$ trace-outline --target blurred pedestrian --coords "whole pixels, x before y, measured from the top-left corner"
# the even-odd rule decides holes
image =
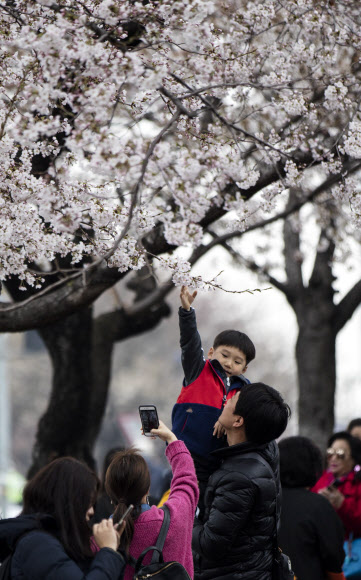
[[[91,536],[92,532],[89,521],[94,512],[94,505],[99,484],[97,476],[84,464],[71,457],[64,457],[53,461],[39,471],[26,485],[23,494],[23,509],[21,514],[15,518],[0,520],[0,561],[13,552],[11,560],[11,577],[20,580],[84,580],[88,578],[92,580],[121,580],[126,562],[118,550],[120,534],[116,532],[111,520],[104,520],[93,528],[94,538],[100,549],[94,558],[91,547]]]
[[[115,523],[119,521],[129,506],[133,504],[135,508],[126,520],[126,526],[119,545],[133,558],[137,559],[146,548],[155,545],[164,517],[164,511],[156,506],[151,506],[147,503],[150,487],[150,474],[146,461],[136,449],[129,449],[115,455],[107,471],[105,488],[115,507],[113,519]],[[194,464],[188,449],[182,441],[178,441],[175,435],[160,420],[158,429],[151,429],[153,434],[168,443],[166,450],[166,455],[172,469],[173,477],[171,482],[169,498],[166,503],[170,512],[170,524],[163,550],[164,561],[179,561],[186,569],[191,578],[193,577],[193,564],[191,546],[192,531],[195,512],[199,494]],[[131,565],[127,565],[124,576],[125,580],[133,579],[134,570]],[[144,558],[144,565],[149,563],[152,555],[151,550]]]
[[[361,441],[345,431],[333,434],[328,441],[327,458],[327,468],[315,485],[312,490],[322,495],[330,502],[342,521],[345,529],[346,539],[352,533],[354,538],[361,537]]]
[[[297,580],[341,580],[345,577],[342,572],[342,566],[345,554],[343,549],[344,535],[343,527],[340,519],[327,499],[310,491],[322,473],[322,457],[321,452],[311,440],[305,437],[295,436],[282,439],[279,443],[280,461],[280,476],[282,488],[282,499],[281,522],[279,533],[279,546],[290,557]]]
[[[356,437],[361,440],[361,418],[356,418],[352,420],[351,420],[347,428],[347,430],[352,436]]]

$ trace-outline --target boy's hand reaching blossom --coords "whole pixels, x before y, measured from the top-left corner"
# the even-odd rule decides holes
[[[187,286],[182,286],[181,289],[180,296],[182,308],[188,311],[190,310],[191,305],[196,297],[197,296],[197,292],[196,290],[192,293],[191,294]]]
[[[225,433],[225,429],[224,428],[219,421],[217,421],[214,426],[213,436],[217,436],[217,438],[221,438]]]

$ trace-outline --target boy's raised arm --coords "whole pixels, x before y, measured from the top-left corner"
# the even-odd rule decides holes
[[[194,381],[199,375],[203,369],[205,364],[204,355],[200,336],[197,329],[195,310],[191,306],[197,294],[195,290],[192,294],[186,286],[182,286],[180,294],[181,306],[179,310],[180,343],[182,354],[182,363],[184,374],[184,379],[183,386],[186,386]]]

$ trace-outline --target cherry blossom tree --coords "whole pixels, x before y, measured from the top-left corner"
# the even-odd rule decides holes
[[[359,233],[353,235],[353,227],[347,223],[347,217],[334,202],[332,198],[324,197],[322,208],[315,209],[306,205],[302,210],[285,219],[281,231],[273,231],[257,239],[257,251],[255,251],[255,240],[244,239],[240,244],[231,240],[223,242],[223,246],[238,264],[249,269],[283,293],[295,313],[298,330],[295,352],[298,380],[298,415],[300,432],[325,447],[334,427],[334,412],[336,385],[336,338],[361,303],[361,280],[357,280],[340,294],[335,287],[338,272],[351,268],[360,238]],[[308,194],[301,190],[290,189],[288,206],[292,207]],[[348,244],[345,238],[345,233],[348,237]]]
[[[14,301],[0,304],[0,330],[13,332],[34,328],[47,328],[89,307],[99,295],[126,276],[145,268],[155,282],[150,291],[127,309],[127,316],[139,316],[162,304],[172,285],[187,284],[201,289],[221,286],[214,271],[207,280],[193,274],[192,265],[216,245],[297,212],[305,203],[312,203],[318,212],[328,197],[345,212],[355,230],[360,226],[361,214],[358,181],[361,155],[360,74],[361,19],[357,0],[334,2],[330,0],[235,0],[225,4],[220,0],[135,1],[131,0],[0,0],[1,27],[0,174],[0,277]],[[301,188],[306,194],[287,206],[289,188]]]

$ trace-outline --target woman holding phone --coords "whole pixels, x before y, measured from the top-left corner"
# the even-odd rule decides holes
[[[146,461],[136,449],[129,449],[117,454],[113,459],[106,473],[105,488],[115,507],[113,518],[115,524],[123,517],[130,505],[135,505],[125,520],[125,528],[120,541],[120,545],[129,555],[135,559],[139,557],[143,550],[155,544],[163,521],[164,511],[156,506],[150,507],[147,503],[147,497],[150,487],[150,476]],[[173,560],[181,563],[186,569],[191,578],[193,577],[193,563],[191,546],[193,523],[199,493],[193,461],[188,450],[183,442],[178,440],[172,432],[163,422],[159,420],[159,428],[151,430],[152,436],[156,436],[168,443],[165,453],[172,469],[172,478],[169,498],[166,503],[170,513],[170,524],[163,550],[164,561]],[[124,579],[129,580],[133,579],[134,569],[128,564],[125,570]],[[150,562],[152,551],[144,559],[144,566]]]
[[[312,489],[312,491],[317,492],[325,497],[331,504],[340,518],[344,526],[346,537],[347,539],[352,532],[354,538],[361,537],[361,441],[345,431],[333,434],[328,441],[327,458],[327,469],[323,473],[320,478]]]
[[[11,555],[10,565],[11,577],[20,580],[45,580],[49,578],[53,580],[122,580],[125,562],[122,555],[117,551],[123,527],[116,531],[111,520],[105,520],[93,526],[93,535],[99,549],[94,558],[91,546],[91,536],[92,532],[89,521],[93,514],[99,483],[97,476],[84,464],[71,457],[63,457],[55,460],[40,470],[26,485],[23,494],[23,509],[21,514],[15,518],[0,520],[0,562]]]

